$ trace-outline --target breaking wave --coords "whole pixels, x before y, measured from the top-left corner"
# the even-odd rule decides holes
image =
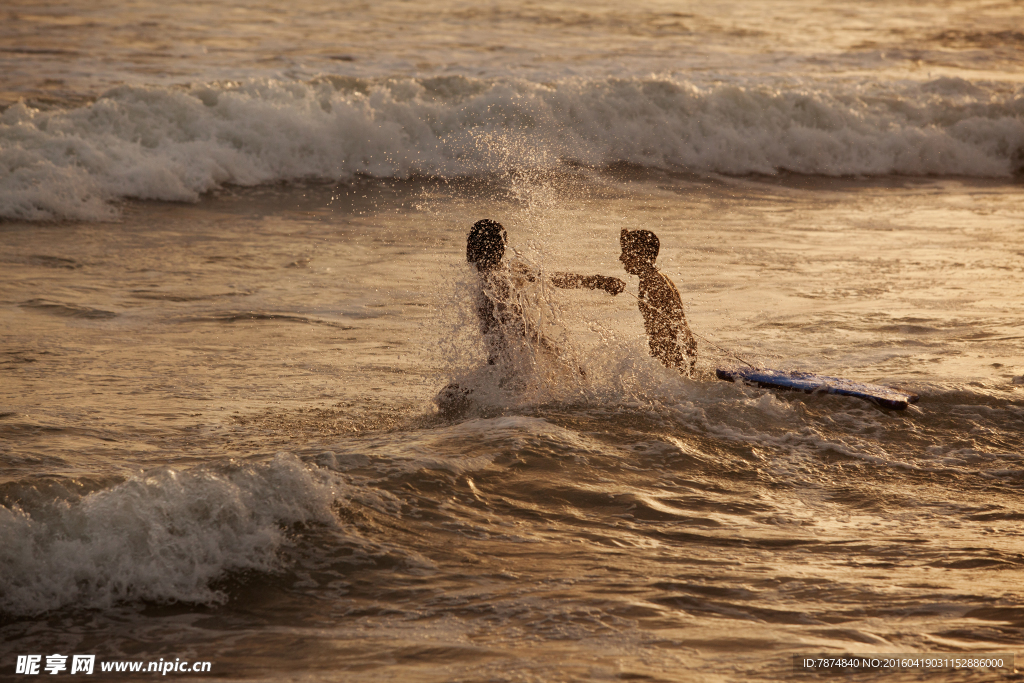
[[[333,487],[318,468],[307,468],[296,457],[280,455],[274,460],[255,465],[185,471],[167,468],[131,478],[111,488],[96,491],[76,500],[52,500],[45,504],[0,506],[0,613],[32,615],[72,604],[81,607],[104,607],[125,600],[181,601],[216,604],[225,598],[212,584],[229,571],[277,569],[277,552],[286,541],[286,526],[301,522],[335,525]]]
[[[294,180],[344,181],[359,175],[387,177],[479,175],[517,168],[555,167],[567,161],[597,168],[621,162],[702,173],[738,174],[907,175],[1009,177],[1024,164],[1024,93],[952,77],[897,86],[835,85],[824,90],[795,85],[784,87],[725,83],[701,87],[672,77],[566,80],[550,83],[453,77],[424,79],[367,79],[328,77],[306,82],[262,81],[182,87],[118,87],[83,107],[41,110],[20,102],[0,113],[0,218],[28,220],[80,219],[103,220],[117,216],[116,201],[126,198],[191,201],[223,184],[248,186]]]

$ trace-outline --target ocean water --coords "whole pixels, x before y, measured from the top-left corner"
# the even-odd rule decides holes
[[[639,3],[477,2],[36,2],[8,1],[0,13],[0,679],[26,681],[25,656],[60,656],[94,655],[98,681],[154,676],[102,669],[115,663],[209,662],[209,672],[170,671],[173,679],[271,681],[780,681],[827,677],[797,670],[793,656],[858,653],[975,657],[1024,655],[1024,322],[1024,5],[1008,1]],[[526,317],[562,350],[555,359],[525,341],[512,368],[489,366],[472,304],[478,280],[465,262],[465,234],[478,218],[501,220],[509,234],[509,257],[539,271],[614,275],[628,282],[623,294],[554,289],[543,276],[516,293]],[[662,242],[659,266],[679,287],[700,352],[697,377],[686,379],[650,358],[636,301],[637,283],[617,262],[620,228],[654,230]],[[921,396],[907,411],[888,410],[854,398],[784,393],[715,380],[715,368],[747,364],[820,373],[904,388]],[[860,680],[1019,680],[1010,665],[998,670],[876,670],[848,676]],[[451,381],[474,390],[461,411],[439,411],[434,398]]]

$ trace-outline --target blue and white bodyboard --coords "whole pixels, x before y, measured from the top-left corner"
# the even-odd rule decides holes
[[[748,368],[718,368],[715,375],[720,379],[755,384],[759,387],[816,393],[825,393],[856,397],[890,409],[901,410],[918,401],[919,397],[913,393],[881,385],[856,382],[850,380],[804,372]]]

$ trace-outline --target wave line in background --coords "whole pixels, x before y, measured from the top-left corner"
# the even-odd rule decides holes
[[[256,80],[185,87],[116,87],[85,106],[41,110],[19,102],[0,114],[0,218],[22,220],[108,220],[118,216],[116,202],[128,198],[191,202],[217,187],[308,180],[342,182],[361,175],[383,178],[478,176],[517,168],[552,169],[567,163],[600,168],[620,163],[725,175],[793,173],[828,176],[954,176],[1008,178],[1024,169],[1024,95],[999,84],[945,77],[922,83],[836,85],[833,89],[724,83],[702,87],[673,77],[570,79],[549,83],[457,77],[373,79],[326,77],[305,81]]]

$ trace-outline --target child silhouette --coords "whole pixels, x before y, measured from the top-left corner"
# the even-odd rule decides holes
[[[508,355],[511,343],[520,339],[535,339],[542,350],[554,357],[563,355],[553,343],[533,328],[515,297],[515,290],[527,282],[534,282],[541,276],[521,263],[506,264],[503,260],[506,243],[506,232],[499,222],[484,218],[473,225],[467,239],[467,261],[475,265],[480,278],[480,287],[476,296],[476,311],[488,351],[488,364],[497,364]],[[617,278],[596,275],[588,276],[566,273],[554,273],[548,280],[558,288],[571,288],[603,289],[614,295],[620,293],[626,284]]]
[[[619,258],[627,272],[640,278],[638,302],[640,312],[643,317],[651,354],[669,368],[675,368],[691,377],[695,370],[697,351],[696,341],[686,321],[680,295],[671,280],[657,269],[655,262],[660,249],[660,242],[655,234],[646,230],[629,231],[622,228],[620,235],[621,254]]]

